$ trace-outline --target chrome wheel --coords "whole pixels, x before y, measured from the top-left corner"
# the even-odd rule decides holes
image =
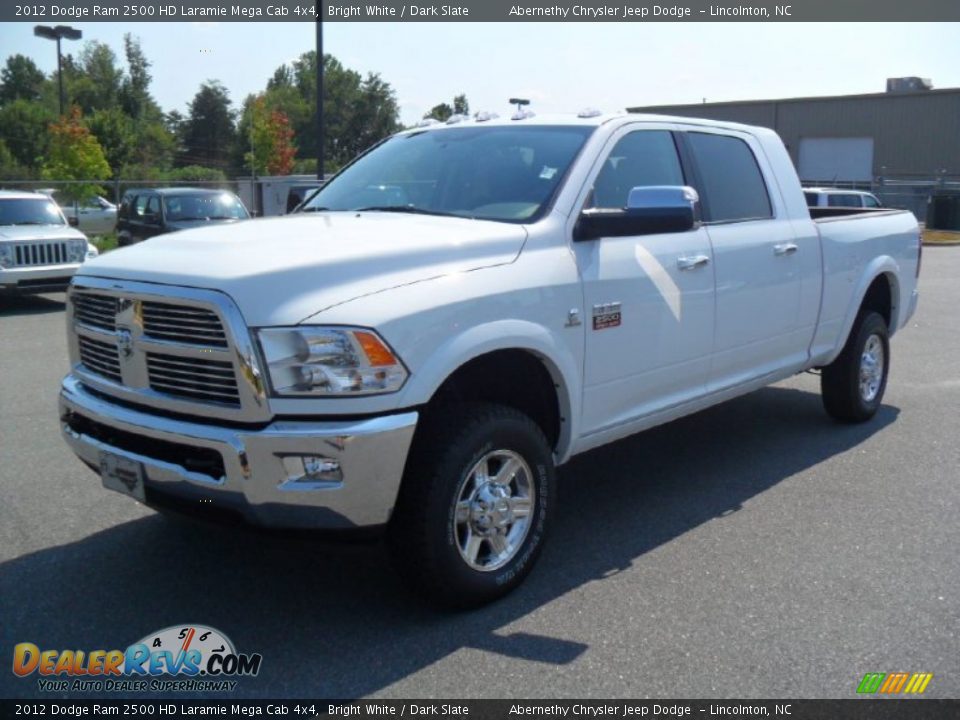
[[[871,403],[877,396],[882,384],[885,362],[883,341],[877,334],[871,334],[867,339],[860,358],[859,381],[860,396],[864,402]]]
[[[472,569],[485,572],[496,570],[506,564],[514,557],[528,535],[536,493],[530,468],[521,456],[510,450],[495,450],[484,455],[466,475],[458,490],[454,518],[454,532],[461,557]]]

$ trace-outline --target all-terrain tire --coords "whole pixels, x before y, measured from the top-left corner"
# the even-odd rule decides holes
[[[532,568],[542,548],[555,503],[555,470],[551,449],[540,427],[524,414],[512,408],[490,403],[471,402],[451,404],[427,412],[420,421],[387,537],[394,563],[409,586],[435,604],[458,609],[480,606],[501,597],[520,585]]]
[[[873,417],[879,408],[885,391],[890,363],[888,327],[883,317],[876,312],[868,311],[859,316],[841,353],[831,364],[823,368],[821,375],[821,390],[824,407],[829,415],[839,421],[849,423],[865,422]]]

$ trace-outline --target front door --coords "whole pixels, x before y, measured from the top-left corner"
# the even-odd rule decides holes
[[[711,245],[705,228],[685,232],[626,237],[608,237],[574,243],[585,298],[584,319],[586,334],[582,430],[587,437],[699,396],[704,392],[713,340],[714,288]],[[673,132],[669,128],[640,130],[633,124],[612,137],[608,154],[595,174],[586,207],[624,208],[632,187],[690,185],[681,166]]]

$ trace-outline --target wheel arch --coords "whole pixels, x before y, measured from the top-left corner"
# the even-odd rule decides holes
[[[520,320],[502,320],[474,327],[449,340],[433,354],[426,364],[412,375],[403,400],[404,404],[424,406],[427,412],[432,404],[454,397],[470,400],[485,400],[510,405],[529,415],[540,425],[552,446],[558,463],[565,461],[571,448],[580,407],[579,398],[578,363],[572,352],[543,326]],[[513,389],[518,395],[513,401],[504,393]],[[542,406],[544,397],[551,397],[549,410]],[[511,369],[516,375],[505,376]]]

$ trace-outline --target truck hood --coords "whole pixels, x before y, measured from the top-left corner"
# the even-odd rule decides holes
[[[294,215],[177,232],[109,253],[85,264],[77,274],[219,290],[233,297],[250,326],[296,324],[321,311],[356,298],[432,278],[513,262],[517,257],[527,236],[521,225],[469,219],[374,212],[333,212]]]
[[[7,225],[0,227],[0,241],[25,241],[40,240],[49,241],[58,240],[87,239],[83,233],[67,225]]]

